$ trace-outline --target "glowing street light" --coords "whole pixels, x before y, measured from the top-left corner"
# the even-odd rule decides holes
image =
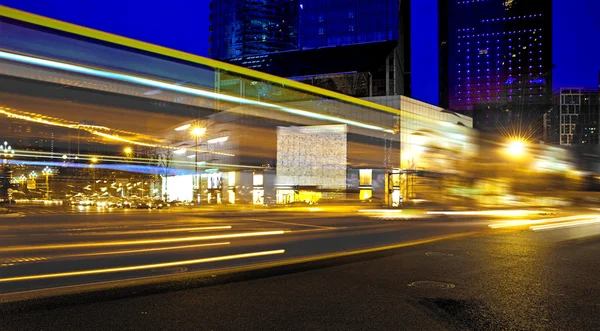
[[[514,157],[519,157],[524,155],[525,153],[525,142],[522,140],[515,139],[517,140],[513,140],[508,144],[507,149],[508,154]]]
[[[190,134],[195,137],[199,137],[204,135],[206,131],[206,128],[201,127],[197,126],[190,130]]]
[[[49,185],[49,176],[53,175],[53,171],[51,168],[47,167],[46,167],[42,170],[42,174],[45,176],[46,182],[46,199],[50,198],[49,197],[49,190],[50,192]]]
[[[199,138],[205,134],[206,132],[206,128],[198,126],[194,126],[190,131],[190,133],[194,138],[195,136],[195,165],[194,163],[195,168],[194,187],[196,190],[196,197],[198,204],[200,201],[200,189],[199,185],[200,181],[198,177],[198,152]]]
[[[9,146],[7,141],[3,141],[5,142],[1,145],[0,146],[0,153],[3,157],[3,164],[6,164],[7,162],[7,158],[12,157],[14,157],[14,154],[15,152],[10,145]]]
[[[97,157],[93,157],[90,159],[90,163],[89,167],[92,168],[93,178],[93,190],[95,193],[96,185],[96,173],[95,169],[94,164],[98,163],[98,161],[99,161]]]
[[[126,156],[131,156],[133,152],[133,149],[130,147],[128,146],[124,148],[123,151]]]

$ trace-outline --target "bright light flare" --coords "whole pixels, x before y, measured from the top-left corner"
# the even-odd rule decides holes
[[[200,127],[195,127],[190,130],[190,134],[195,137],[199,137],[204,135],[206,131],[206,128]]]
[[[507,149],[508,154],[514,157],[519,157],[524,155],[525,153],[525,143],[521,140],[513,140],[508,144]]]
[[[5,278],[0,278],[0,283],[7,282],[56,278],[89,275],[113,273],[161,268],[214,262],[238,259],[281,254],[285,253],[285,250],[280,249],[278,250],[264,251],[248,253],[213,257],[189,260],[152,264],[141,265],[122,267],[99,269],[58,273],[35,275],[15,277]]]

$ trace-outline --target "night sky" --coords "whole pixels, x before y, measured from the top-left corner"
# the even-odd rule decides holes
[[[124,0],[0,0],[0,4],[89,27],[200,55],[207,56],[208,46],[208,32],[209,0],[177,0],[169,1],[147,0],[142,1]],[[596,19],[600,11],[600,0],[554,0],[553,47],[555,68],[553,74],[553,87],[598,87],[598,71],[600,71],[600,20]],[[411,35],[412,39],[412,80],[413,96],[417,99],[436,104],[438,100],[437,89],[438,84],[437,39],[437,12],[432,11],[437,0],[413,1],[411,12],[413,27]]]
[[[200,55],[206,56],[208,52],[209,0],[105,0],[0,0],[0,4],[41,15],[100,30]]]

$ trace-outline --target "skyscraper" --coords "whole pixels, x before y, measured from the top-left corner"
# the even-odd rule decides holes
[[[216,59],[226,59],[243,56],[297,49],[298,45],[298,0],[213,0],[210,4],[210,45],[209,54]]]
[[[263,3],[268,1],[246,0],[214,0],[212,8],[213,14],[212,57],[257,70],[297,80],[354,96],[361,97],[388,95],[410,95],[410,58],[407,46],[409,39],[409,1],[387,0],[299,0],[295,2],[297,11],[291,10],[283,11],[286,15],[296,13],[296,18],[287,17],[286,22],[297,22],[296,29],[289,25],[289,31],[298,31],[296,47],[287,49],[273,46],[286,46],[290,44],[272,43],[251,37],[251,43],[235,43],[239,35],[251,33],[238,27],[247,24],[262,26],[265,31],[270,31],[273,25],[262,23],[272,17],[266,14],[260,16],[246,8],[239,10],[240,2]],[[292,5],[290,1],[277,0],[268,2],[281,2]],[[260,32],[268,36],[270,32]]]
[[[348,45],[362,43],[395,40],[399,38],[399,1],[373,0],[303,0],[300,5],[299,49],[306,49]]]
[[[474,127],[516,135],[536,135],[541,132],[542,122],[542,114],[552,107],[552,31],[552,9],[551,0],[536,1],[516,0],[439,0],[440,73],[441,106],[474,115]]]

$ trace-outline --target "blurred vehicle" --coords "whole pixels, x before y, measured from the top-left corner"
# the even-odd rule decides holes
[[[126,199],[127,200],[122,200],[122,208],[135,208],[137,207],[137,203],[136,205],[135,201]]]
[[[153,204],[151,200],[145,200],[145,199],[137,202],[133,208],[142,209],[151,209],[153,206]]]
[[[158,209],[168,208],[169,206],[169,204],[163,200],[159,199],[152,201],[152,207]]]

